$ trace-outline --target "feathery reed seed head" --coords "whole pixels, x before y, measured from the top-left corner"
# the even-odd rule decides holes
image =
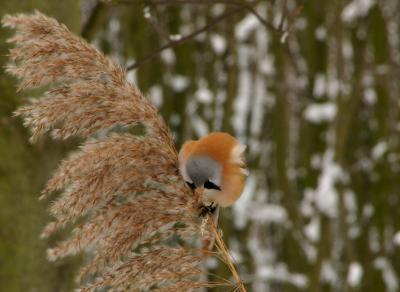
[[[48,259],[53,260],[84,251],[91,253],[91,258],[81,270],[80,279],[91,273],[96,279],[81,287],[80,291],[92,291],[98,288],[109,286],[118,291],[131,290],[188,291],[212,284],[199,282],[201,255],[198,238],[213,240],[213,233],[208,229],[202,230],[198,214],[198,199],[185,184],[178,173],[177,153],[169,131],[156,109],[135,86],[127,82],[124,70],[117,64],[53,19],[37,12],[31,15],[22,14],[3,17],[3,25],[16,30],[16,34],[8,40],[16,46],[10,50],[11,63],[6,70],[20,80],[19,90],[47,86],[49,90],[40,99],[31,99],[29,103],[16,111],[15,115],[23,117],[25,125],[32,131],[31,142],[35,141],[48,131],[54,139],[66,139],[72,136],[78,136],[87,139],[77,152],[73,153],[63,161],[44,189],[42,199],[57,191],[62,192],[49,208],[55,219],[44,228],[42,236],[47,237],[69,224],[75,227],[71,237],[59,243],[48,251]],[[113,131],[118,127],[130,127],[138,124],[144,125],[146,132],[144,136],[138,136]]]

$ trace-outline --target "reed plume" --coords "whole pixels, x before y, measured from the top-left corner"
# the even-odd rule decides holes
[[[86,139],[79,149],[62,162],[44,189],[41,200],[56,192],[60,193],[49,209],[55,220],[44,228],[42,236],[47,237],[67,226],[73,226],[72,235],[47,251],[50,261],[85,251],[91,256],[80,272],[81,291],[92,291],[102,287],[110,287],[116,291],[132,290],[190,291],[200,287],[218,285],[222,283],[207,283],[199,281],[203,256],[199,242],[206,240],[212,241],[217,232],[199,220],[199,198],[186,185],[179,175],[177,154],[171,134],[156,109],[135,86],[127,82],[125,71],[117,64],[80,38],[71,33],[66,26],[40,13],[29,15],[23,14],[3,17],[3,25],[15,29],[17,33],[7,41],[16,44],[10,51],[11,64],[5,69],[20,80],[18,91],[45,86],[50,89],[41,98],[29,100],[29,104],[17,110],[15,114],[24,118],[24,124],[32,131],[31,142],[35,141],[48,132],[54,139],[65,139],[76,136]],[[145,135],[134,135],[129,132],[130,127],[141,124],[145,127]]]

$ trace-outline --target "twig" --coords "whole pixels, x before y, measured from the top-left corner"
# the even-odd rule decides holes
[[[282,8],[283,7],[282,15],[278,28],[279,31],[282,31],[285,19],[286,19],[287,13],[287,0],[284,0],[283,4]]]
[[[200,28],[185,36],[184,36],[177,40],[173,40],[165,44],[151,53],[145,56],[134,63],[128,66],[126,70],[129,71],[137,68],[142,64],[155,57],[161,52],[167,49],[174,47],[187,41],[197,36],[198,35],[207,31],[213,26],[225,19],[237,13],[242,11],[242,8],[237,8],[228,11],[215,18],[206,25]]]
[[[289,35],[292,31],[296,20],[303,10],[304,6],[304,3],[301,3],[294,11],[291,15],[289,19],[287,28],[285,30],[282,35],[280,40],[282,44],[283,43],[284,43]]]
[[[173,5],[190,4],[194,5],[217,4],[224,4],[234,6],[241,7],[247,10],[251,13],[266,27],[275,33],[279,33],[279,30],[261,16],[253,7],[254,3],[251,3],[246,1],[224,0],[150,0],[146,2],[156,5]],[[137,3],[139,4],[142,0],[133,1],[135,0],[128,1],[130,0],[117,0],[114,2],[121,4],[133,4]],[[103,2],[108,3],[113,3],[113,1],[107,1],[103,0]]]
[[[147,5],[146,5],[144,9],[147,10],[148,15],[146,15],[146,11],[144,19],[145,18],[151,26],[157,33],[160,37],[166,40],[170,40],[169,37],[169,35],[165,29],[165,27],[160,25],[155,17],[153,17],[152,10],[151,10],[154,6],[151,2]]]
[[[153,5],[169,5],[192,4],[202,5],[207,4],[224,4],[238,7],[235,9],[229,10],[223,14],[215,18],[205,26],[196,30],[189,34],[176,40],[172,40],[151,53],[138,60],[134,63],[128,66],[126,70],[129,71],[135,69],[144,63],[155,57],[164,50],[174,47],[187,41],[208,30],[213,26],[228,17],[239,12],[243,9],[247,10],[251,13],[266,27],[275,33],[280,33],[280,31],[258,14],[256,10],[251,6],[255,4],[244,1],[226,0],[150,0],[145,3]],[[124,0],[108,1],[103,0],[103,2],[111,4],[114,2],[122,4],[130,4],[141,3],[141,0],[135,1]],[[149,23],[160,33],[155,23],[150,18]]]
[[[255,16],[263,25],[269,29],[270,29],[275,33],[279,32],[278,31],[274,26],[263,18],[252,6],[255,3],[250,3],[245,1],[223,0],[151,0],[150,2],[154,4],[161,5],[168,5],[191,4],[199,5],[210,4],[223,4],[241,7],[247,10]]]

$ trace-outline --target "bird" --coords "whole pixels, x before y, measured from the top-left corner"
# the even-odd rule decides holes
[[[217,207],[229,207],[238,199],[243,192],[245,177],[248,173],[244,156],[246,146],[242,144],[230,134],[221,132],[213,132],[197,140],[186,141],[182,146],[178,156],[179,164],[179,170],[183,178],[193,190],[202,190],[202,203],[206,211],[214,212]]]

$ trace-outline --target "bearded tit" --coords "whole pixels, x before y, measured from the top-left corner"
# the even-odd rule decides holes
[[[203,137],[196,141],[188,141],[182,147],[179,153],[179,167],[181,175],[190,187],[194,190],[202,190],[202,201],[206,208],[211,208],[207,211],[214,211],[216,206],[227,207],[233,204],[240,196],[243,190],[245,177],[247,173],[246,165],[244,157],[245,146],[241,144],[233,137],[227,133],[215,132]]]

